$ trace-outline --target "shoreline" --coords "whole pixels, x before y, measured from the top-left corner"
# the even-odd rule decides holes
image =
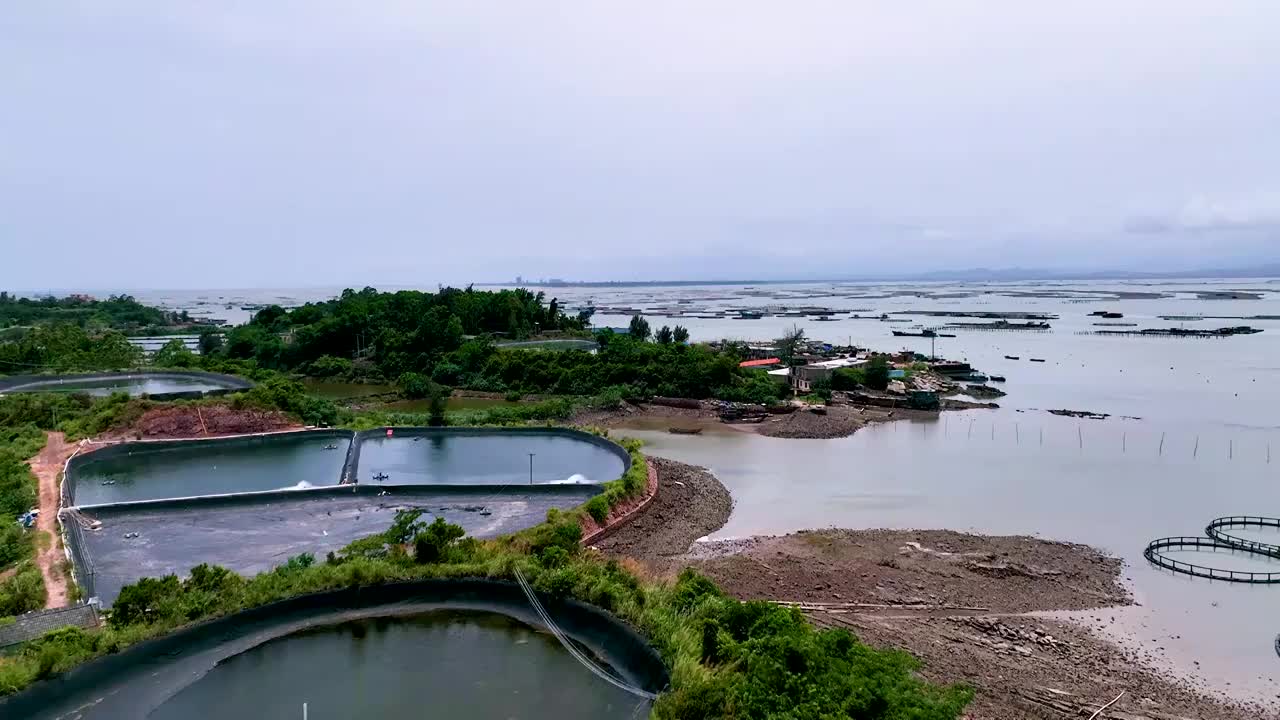
[[[727,523],[730,508],[715,503],[720,494],[732,502],[722,484],[708,470],[651,456],[659,471],[659,499],[673,487],[682,490],[678,500],[654,504],[594,547],[658,577],[671,577],[687,566],[704,573],[728,594],[743,600],[764,599],[793,606],[818,627],[844,628],[869,645],[907,650],[920,661],[920,675],[934,682],[969,684],[976,693],[965,717],[971,720],[1058,720],[1089,715],[1119,696],[1096,720],[1251,720],[1280,717],[1275,705],[1229,695],[1230,688],[1212,687],[1161,668],[1153,648],[1127,647],[1104,631],[1119,612],[1137,606],[1133,594],[1121,579],[1124,562],[1089,546],[1024,536],[986,536],[946,530],[827,529],[714,541],[700,540]]]
[[[703,430],[753,433],[768,437],[791,439],[831,439],[847,437],[870,425],[908,419],[934,419],[944,412],[992,407],[987,405],[967,403],[937,411],[841,404],[822,406],[822,412],[814,412],[808,407],[799,407],[790,413],[769,415],[761,422],[722,422],[717,409],[708,403],[701,403],[698,408],[674,407],[649,403],[626,403],[614,410],[582,409],[566,421],[571,425],[600,427],[619,430],[634,429],[659,430]]]

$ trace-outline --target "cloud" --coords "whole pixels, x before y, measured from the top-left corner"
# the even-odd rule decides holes
[[[1255,192],[1227,199],[1196,196],[1175,211],[1164,216],[1155,215],[1137,216],[1129,219],[1124,226],[1127,232],[1137,234],[1166,234],[1183,232],[1198,233],[1262,231],[1280,230],[1280,192]]]

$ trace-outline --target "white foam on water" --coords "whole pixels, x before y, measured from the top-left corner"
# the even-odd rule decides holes
[[[551,481],[549,484],[592,484],[583,474],[573,474],[568,479]]]

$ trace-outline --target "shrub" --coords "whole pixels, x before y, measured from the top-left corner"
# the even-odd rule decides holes
[[[865,384],[872,389],[883,391],[888,387],[890,376],[890,368],[886,359],[882,356],[874,356],[869,360],[864,369]]]
[[[447,558],[451,546],[465,535],[465,531],[459,526],[448,523],[441,517],[437,517],[433,522],[414,537],[415,559],[417,563],[437,563],[443,561]]]
[[[603,524],[607,518],[610,510],[610,504],[604,495],[602,494],[594,497],[586,503],[585,508],[589,515],[598,523]]]

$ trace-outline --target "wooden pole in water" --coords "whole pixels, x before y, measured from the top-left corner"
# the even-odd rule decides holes
[[[1039,442],[1040,446],[1043,446],[1043,427],[1042,425],[1039,429]]]
[[[536,453],[528,452],[529,458],[529,484],[532,485],[533,483],[533,460]]]
[[[1193,450],[1193,458],[1198,455],[1198,448],[1199,438],[1197,434],[1195,441],[1195,444]]]
[[[1230,437],[1229,442],[1229,460],[1233,459],[1234,439]]]
[[[1163,446],[1165,441],[1165,437],[1166,433],[1162,432],[1161,438],[1159,446],[1159,455],[1162,456],[1163,452]]]
[[[1020,445],[1020,432],[1019,428],[1018,423],[1015,422],[1015,443]]]
[[[1082,450],[1083,445],[1082,440],[1082,429],[1078,424],[1077,428],[1078,432],[1078,438],[1079,448]]]
[[[995,433],[994,430],[994,423],[993,421],[991,428],[991,438],[993,442],[994,440]]]
[[[1122,453],[1127,452],[1127,432],[1122,432]]]
[[[967,439],[971,439],[973,426],[975,421],[971,420],[968,428],[967,435]]]

